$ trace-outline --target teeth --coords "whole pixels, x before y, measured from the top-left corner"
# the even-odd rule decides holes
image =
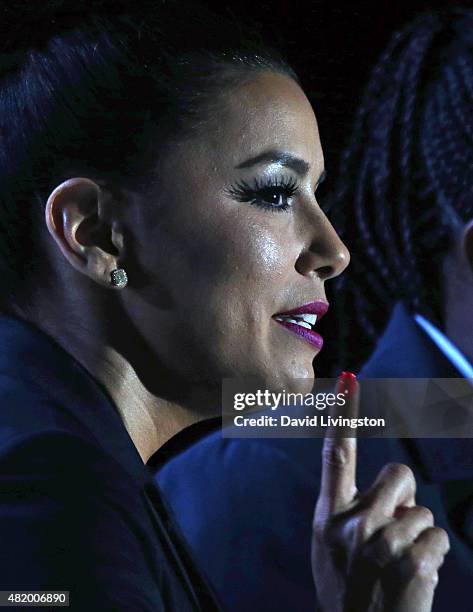
[[[305,314],[295,315],[296,317],[302,319],[302,320],[310,325],[314,325],[316,323],[317,319],[317,315],[313,314],[303,313]]]
[[[310,330],[315,323],[316,323],[317,319],[317,315],[313,314],[303,313],[305,314],[290,315],[292,316],[286,315],[280,315],[275,317],[278,321],[288,322],[300,325]]]
[[[317,318],[316,317],[315,315],[293,315],[298,317],[296,318],[298,319],[291,318],[288,316],[276,316],[275,319],[281,321],[296,324],[310,330],[312,327],[310,323],[307,322],[302,318],[308,316]]]

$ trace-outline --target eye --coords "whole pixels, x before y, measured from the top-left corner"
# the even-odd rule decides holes
[[[288,190],[280,187],[268,187],[259,191],[253,202],[261,206],[287,210],[286,209],[291,205],[289,201],[292,195]]]
[[[245,202],[273,211],[284,211],[289,209],[292,204],[292,201],[298,190],[297,183],[292,179],[268,179],[263,181],[256,179],[253,184],[249,184],[243,181],[238,183],[227,190],[228,194],[238,201]]]

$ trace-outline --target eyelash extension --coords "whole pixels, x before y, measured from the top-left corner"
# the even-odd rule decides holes
[[[256,178],[252,185],[244,181],[240,181],[228,189],[227,193],[239,202],[246,202],[274,212],[282,212],[287,210],[291,207],[291,203],[287,202],[279,206],[272,205],[268,200],[270,196],[275,194],[284,196],[287,200],[291,199],[298,191],[299,187],[294,179],[265,179],[261,180]]]

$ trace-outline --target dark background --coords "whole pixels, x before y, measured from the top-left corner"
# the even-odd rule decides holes
[[[341,2],[322,0],[297,0],[281,2],[262,2],[247,0],[236,2],[214,2],[207,0],[207,4],[217,10],[229,11],[237,18],[250,25],[254,23],[267,41],[282,51],[301,79],[303,87],[312,103],[318,120],[328,176],[326,181],[318,190],[319,202],[327,197],[336,177],[339,157],[348,139],[356,110],[372,68],[394,32],[416,17],[429,10],[440,10],[452,6],[473,7],[473,0],[453,1],[413,1],[409,3],[385,0],[358,2]],[[336,376],[341,366],[346,370],[351,364],[339,364],[337,354],[337,320],[333,309],[321,322],[318,327],[325,341],[322,353],[315,361],[315,371],[318,376]],[[330,281],[326,287],[329,302],[333,300]],[[344,316],[350,319],[350,312],[345,312]],[[354,355],[353,362],[360,361]]]
[[[408,3],[391,0],[341,2],[322,0],[299,0],[275,2],[262,2],[246,0],[221,2],[207,0],[207,4],[219,10],[229,11],[246,22],[256,24],[268,42],[284,52],[286,57],[301,79],[304,89],[313,103],[318,120],[329,174],[334,177],[340,152],[346,141],[356,107],[371,69],[394,31],[427,10],[438,10],[450,6],[473,6],[473,0],[454,2],[434,0],[426,1],[414,0]]]

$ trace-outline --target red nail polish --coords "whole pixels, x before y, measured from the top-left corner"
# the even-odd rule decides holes
[[[342,388],[342,392],[348,395],[352,394],[356,390],[357,384],[357,378],[355,374],[347,371],[343,371],[340,377],[341,384]]]

